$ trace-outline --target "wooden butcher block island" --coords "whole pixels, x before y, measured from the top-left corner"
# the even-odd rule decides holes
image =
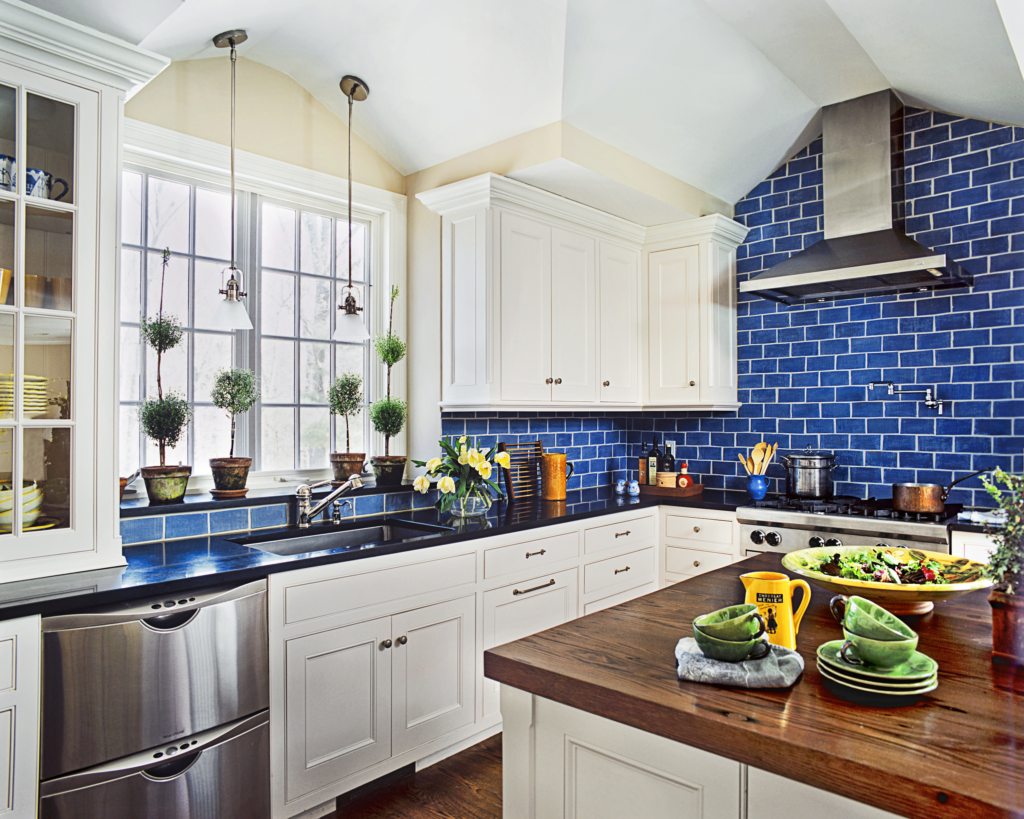
[[[772,819],[867,817],[1020,817],[1024,809],[1024,672],[991,663],[991,611],[984,590],[938,604],[932,613],[906,620],[920,635],[919,649],[939,663],[939,688],[896,707],[875,707],[830,687],[816,668],[815,647],[843,635],[827,607],[831,594],[815,587],[797,639],[806,669],[792,689],[748,690],[678,681],[673,652],[679,638],[690,635],[693,617],[743,600],[741,573],[782,570],[779,555],[762,554],[485,653],[485,674],[503,685],[505,819],[602,819],[606,817]]]

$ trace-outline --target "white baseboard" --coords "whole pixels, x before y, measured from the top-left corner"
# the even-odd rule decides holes
[[[476,734],[441,750],[416,762],[416,771],[422,770],[493,736],[501,732],[502,725],[500,721]]]

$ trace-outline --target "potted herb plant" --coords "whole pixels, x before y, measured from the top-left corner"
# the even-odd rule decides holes
[[[329,455],[335,482],[345,482],[352,476],[361,474],[366,458],[365,453],[352,453],[351,448],[350,418],[357,414],[363,400],[361,375],[353,372],[347,372],[336,378],[329,391],[329,400],[330,410],[333,415],[344,418],[346,445],[344,452],[333,452]]]
[[[988,533],[995,546],[985,572],[995,583],[989,597],[993,618],[993,659],[1018,665],[1024,665],[1024,475],[1013,475],[996,468],[991,478],[984,476],[981,480],[999,508],[1005,512],[1006,520],[1002,525],[989,527]],[[1006,490],[999,489],[997,483],[1005,484]]]
[[[175,446],[194,413],[185,397],[170,390],[165,394],[162,388],[161,369],[163,354],[177,346],[183,335],[182,327],[176,317],[164,313],[163,306],[165,276],[170,257],[170,249],[164,249],[162,260],[159,311],[153,319],[141,318],[141,333],[147,344],[156,351],[157,359],[156,378],[157,398],[147,400],[139,406],[138,415],[141,428],[148,437],[158,443],[160,465],[142,467],[141,472],[146,484],[150,503],[161,504],[181,501],[186,491],[192,466],[166,466],[166,448]]]
[[[231,437],[230,452],[228,458],[211,458],[210,463],[215,487],[210,493],[216,498],[242,498],[247,494],[247,476],[252,463],[251,457],[234,457],[236,422],[236,415],[246,412],[259,400],[259,381],[254,373],[246,369],[232,368],[221,370],[216,377],[212,392],[213,404],[226,412],[231,421]]]
[[[375,353],[387,367],[387,385],[386,396],[373,403],[370,408],[371,423],[376,431],[385,436],[385,453],[371,458],[378,486],[395,486],[401,484],[407,459],[404,455],[396,456],[390,455],[390,439],[400,433],[407,419],[407,405],[404,400],[391,396],[391,378],[392,368],[403,359],[407,351],[407,345],[393,331],[393,314],[395,301],[399,295],[399,288],[395,285],[391,291],[388,329],[386,334],[379,334],[374,342]]]
[[[492,504],[492,489],[500,498],[503,494],[491,477],[495,465],[509,468],[510,458],[508,452],[497,452],[497,446],[493,446],[485,452],[470,444],[466,436],[461,436],[456,444],[446,437],[439,441],[443,456],[433,458],[428,461],[412,461],[417,466],[426,468],[427,472],[414,480],[414,489],[424,494],[430,490],[430,477],[439,477],[437,486],[440,496],[435,505],[441,513],[448,512],[457,517],[473,517],[485,514]]]

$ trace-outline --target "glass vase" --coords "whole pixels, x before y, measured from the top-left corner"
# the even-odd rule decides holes
[[[452,516],[464,518],[478,517],[486,514],[489,504],[477,494],[471,494],[455,501],[449,512]]]

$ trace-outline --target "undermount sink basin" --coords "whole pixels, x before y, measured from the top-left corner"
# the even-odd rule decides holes
[[[238,538],[229,541],[277,555],[286,556],[341,549],[356,550],[375,548],[388,544],[447,534],[453,531],[450,527],[395,520],[370,525],[354,526],[350,524],[335,527],[322,524],[308,530],[294,529]]]

